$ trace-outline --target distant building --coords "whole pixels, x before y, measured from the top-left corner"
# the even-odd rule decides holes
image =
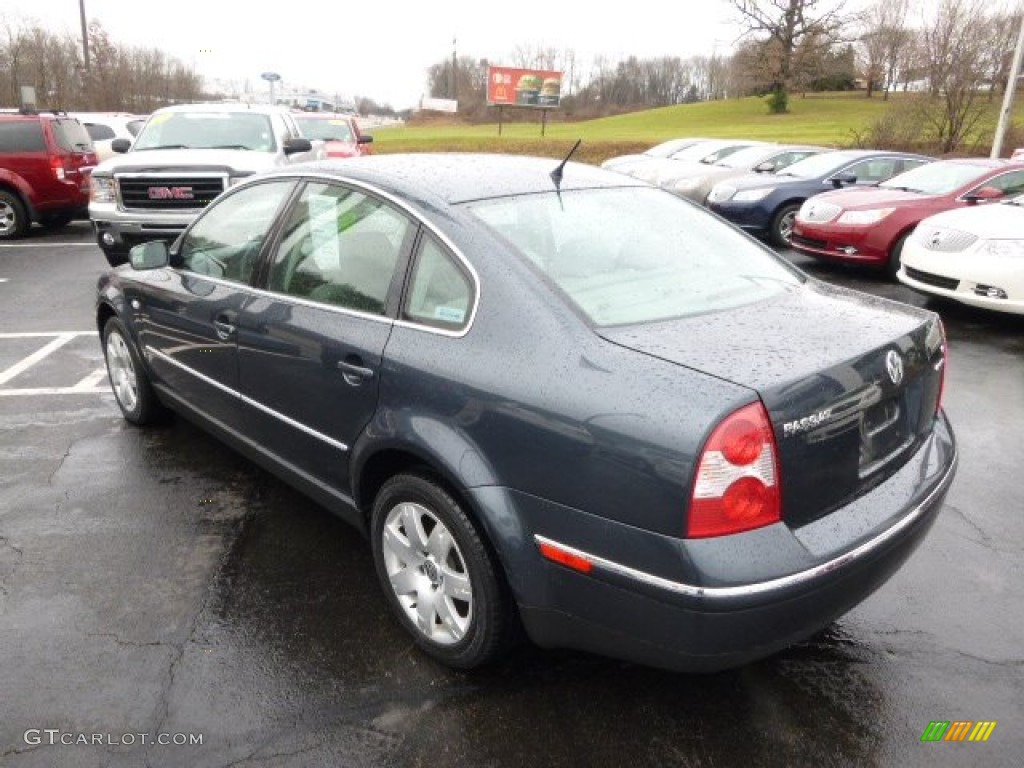
[[[355,112],[354,100],[336,92],[332,94],[305,84],[293,84],[283,80],[276,83],[274,87],[274,100],[278,104],[308,111]],[[269,102],[270,94],[269,84],[260,79],[244,79],[204,78],[204,92],[210,96],[216,96],[226,100],[257,104],[265,104]]]

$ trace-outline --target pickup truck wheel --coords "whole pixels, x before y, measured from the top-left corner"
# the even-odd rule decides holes
[[[22,238],[26,233],[30,224],[25,206],[17,196],[5,190],[0,190],[0,240]]]
[[[156,422],[167,412],[158,400],[134,343],[118,317],[111,317],[103,328],[103,349],[109,378],[115,398],[125,419],[135,425],[142,426]]]
[[[465,669],[479,667],[502,653],[511,638],[510,604],[498,564],[486,545],[479,531],[450,493],[429,477],[417,474],[398,474],[384,484],[374,502],[371,520],[371,542],[377,574],[393,611],[421,649],[448,666]]]

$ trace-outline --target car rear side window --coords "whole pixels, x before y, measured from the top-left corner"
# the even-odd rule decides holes
[[[56,141],[60,147],[68,151],[93,151],[94,148],[89,134],[83,125],[74,119],[56,119],[51,123]]]
[[[84,127],[93,141],[106,140],[115,138],[115,133],[113,129],[106,125],[91,123],[87,123]]]
[[[495,232],[505,238],[568,297],[597,327],[649,322],[712,312],[753,303],[800,284],[803,278],[780,259],[726,223],[660,189],[618,188],[555,192],[487,200],[466,204],[469,209]]]
[[[448,252],[433,236],[425,235],[422,240],[415,259],[406,306],[403,316],[407,320],[436,327],[454,330],[464,327],[471,311],[474,293],[471,279]]]
[[[388,295],[399,259],[414,230],[409,219],[384,202],[361,192],[338,185],[311,183],[304,190],[288,215],[270,276],[269,289],[283,294],[373,314],[385,314]]]
[[[0,121],[0,153],[42,152],[47,150],[41,124],[38,120],[15,120],[13,121]]]
[[[180,250],[181,265],[187,270],[211,277],[243,283],[250,282],[264,242],[279,210],[293,189],[294,183],[290,181],[276,181],[256,184],[239,190],[211,206],[186,234]]]

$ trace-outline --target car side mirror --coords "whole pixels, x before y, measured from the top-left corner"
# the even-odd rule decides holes
[[[843,174],[838,174],[830,179],[833,187],[840,188],[845,185],[852,185],[857,183],[857,177],[852,174],[847,173]]]
[[[130,264],[134,270],[152,270],[168,266],[170,259],[169,249],[166,242],[158,240],[150,241],[132,247],[130,251]]]
[[[987,201],[1003,197],[1004,195],[1003,191],[993,187],[986,186],[978,189],[969,194],[964,197],[965,201],[970,205],[975,205],[981,202]]]
[[[131,146],[131,141],[124,138],[117,138],[111,141],[111,150],[116,153],[127,153]]]
[[[774,162],[770,161],[764,161],[753,168],[754,173],[769,173],[775,171],[775,166]]]
[[[368,144],[373,143],[373,136],[368,134],[361,134],[357,142],[359,144]]]
[[[311,151],[313,147],[309,139],[299,137],[286,139],[283,145],[283,150],[285,155]]]

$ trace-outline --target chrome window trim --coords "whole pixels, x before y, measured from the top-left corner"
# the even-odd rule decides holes
[[[186,372],[202,381],[227,394],[236,397],[242,402],[256,408],[261,411],[308,435],[320,440],[344,452],[350,450],[347,445],[291,418],[201,373],[153,347],[147,345],[143,348],[147,354],[154,356],[171,365]]]
[[[295,179],[301,182],[312,180],[345,184],[370,193],[387,201],[407,214],[415,224],[422,226],[441,241],[462,264],[470,275],[474,285],[474,299],[470,314],[465,326],[457,331],[451,331],[405,320],[380,316],[380,318],[401,327],[453,338],[461,338],[467,335],[473,326],[478,311],[482,289],[479,274],[462,252],[446,235],[414,208],[403,200],[372,184],[346,176],[317,172],[299,173],[282,171],[271,175],[264,175],[254,179],[252,183],[264,182],[274,179]],[[311,302],[318,307],[329,307],[346,313],[364,317],[378,317],[356,311],[319,303]],[[253,288],[253,290],[279,298],[283,298],[287,295]],[[244,188],[251,182],[246,181],[231,187],[232,191]]]
[[[955,453],[953,459],[939,482],[917,506],[890,527],[851,550],[814,567],[785,576],[756,583],[727,587],[703,587],[674,581],[632,568],[536,534],[533,539],[537,545],[546,544],[588,561],[594,566],[595,572],[603,571],[678,595],[713,600],[730,600],[781,591],[822,577],[862,558],[890,540],[915,523],[931,508],[937,497],[946,491],[952,480],[958,460]]]

